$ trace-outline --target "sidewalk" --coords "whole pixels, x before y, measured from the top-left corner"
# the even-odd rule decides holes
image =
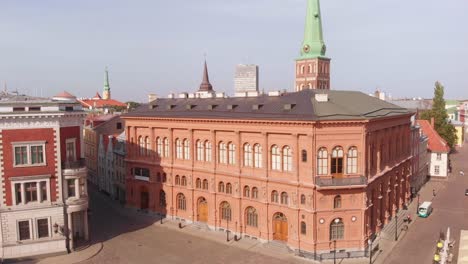
[[[103,247],[103,243],[96,243],[82,250],[73,252],[69,254],[65,254],[51,257],[40,257],[37,259],[32,258],[32,260],[22,261],[19,262],[13,261],[13,263],[32,264],[66,264],[76,264],[87,260],[97,255],[101,251]],[[5,261],[9,264],[9,259]]]
[[[380,238],[379,247],[379,251],[374,253],[373,259],[372,263],[379,264],[383,263],[387,256],[391,253],[393,249],[400,240],[404,238],[407,232],[398,227],[398,241],[394,241],[394,239]],[[433,190],[435,190],[436,194],[442,189],[446,188],[446,180],[431,180],[426,183],[421,189],[419,193],[419,200],[420,204],[425,201],[431,201],[435,198],[433,194]],[[417,204],[418,200],[416,197],[409,205],[407,210],[400,214],[400,217],[403,217],[409,214],[413,220],[411,223],[407,224],[409,228],[415,223],[418,216],[417,213]],[[394,224],[391,221],[388,225]],[[449,177],[454,177],[450,175]],[[394,222],[395,220],[391,220]]]

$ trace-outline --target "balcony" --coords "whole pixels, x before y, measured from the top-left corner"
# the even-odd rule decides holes
[[[62,168],[64,177],[65,176],[82,177],[86,177],[87,171],[85,160],[84,158],[73,161],[68,161],[62,162]]]
[[[334,188],[345,187],[359,187],[366,186],[367,184],[367,178],[363,176],[355,177],[346,177],[340,178],[326,177],[322,177],[318,176],[320,177],[316,177],[316,185],[321,188],[334,187]]]

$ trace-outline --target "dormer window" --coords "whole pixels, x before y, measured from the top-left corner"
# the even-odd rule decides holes
[[[264,106],[261,104],[254,104],[252,107],[253,110],[259,110]]]

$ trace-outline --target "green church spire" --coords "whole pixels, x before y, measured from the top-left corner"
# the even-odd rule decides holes
[[[105,70],[105,74],[104,87],[104,91],[109,91],[110,89],[109,80],[108,73],[108,69],[106,66]]]
[[[303,59],[307,59],[325,56],[326,50],[326,46],[323,39],[322,28],[321,16],[320,9],[320,0],[308,0],[304,39],[302,44],[301,53],[299,60]]]

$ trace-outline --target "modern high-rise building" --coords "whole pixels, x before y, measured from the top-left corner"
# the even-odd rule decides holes
[[[236,65],[234,83],[236,93],[257,92],[259,91],[259,66],[251,64],[247,65],[243,64]]]

